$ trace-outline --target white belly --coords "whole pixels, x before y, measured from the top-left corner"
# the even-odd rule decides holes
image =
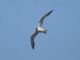
[[[41,27],[38,27],[38,31],[45,31],[45,29]]]

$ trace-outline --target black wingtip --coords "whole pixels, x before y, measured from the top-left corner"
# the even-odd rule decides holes
[[[51,10],[52,13],[54,10]]]
[[[53,11],[52,9],[50,12],[48,12],[46,16],[50,15]]]
[[[34,46],[32,48],[34,51]]]
[[[32,47],[33,51],[34,49],[35,44],[33,40]]]
[[[54,11],[52,10],[48,13],[50,14]]]

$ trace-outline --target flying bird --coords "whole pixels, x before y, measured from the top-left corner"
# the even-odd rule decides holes
[[[53,10],[50,11],[47,13],[42,17],[41,18],[39,22],[38,26],[35,30],[35,33],[34,31],[30,38],[31,44],[31,46],[34,50],[35,44],[34,40],[35,38],[38,34],[38,33],[42,33],[46,34],[47,32],[48,31],[41,26],[43,26],[43,22],[46,17],[50,15],[53,11]]]

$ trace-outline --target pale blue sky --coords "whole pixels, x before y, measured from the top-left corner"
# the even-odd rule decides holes
[[[0,60],[80,60],[80,0],[0,0]],[[30,42],[30,37],[35,28],[37,27],[39,19],[47,12],[51,10],[55,10],[54,11],[48,18],[47,17],[44,23],[44,29],[45,27],[48,31],[46,35],[44,34],[40,34],[36,37],[35,42],[35,47],[34,51],[31,47]]]

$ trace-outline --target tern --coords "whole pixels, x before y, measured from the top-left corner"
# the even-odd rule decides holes
[[[35,30],[35,32],[33,32],[30,38],[31,46],[33,50],[35,46],[34,38],[35,40],[35,37],[39,34],[37,33],[42,33],[46,34],[47,32],[47,30],[43,28],[43,22],[46,17],[50,15],[53,11],[53,10],[50,11],[44,15],[43,14],[43,18],[42,16],[39,22],[38,26]]]

